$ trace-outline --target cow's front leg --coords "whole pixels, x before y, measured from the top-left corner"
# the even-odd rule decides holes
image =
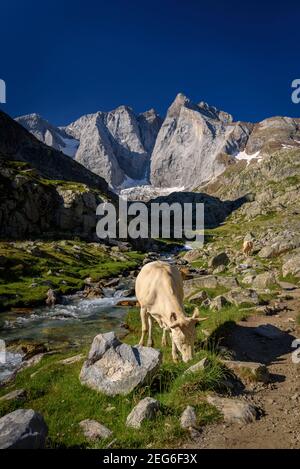
[[[149,313],[148,318],[148,338],[147,345],[148,347],[152,347],[153,346],[152,333],[152,319]]]
[[[166,347],[167,345],[166,329],[167,328],[163,328],[163,331],[161,345],[162,347]]]
[[[142,327],[142,333],[139,345],[144,345],[144,343],[145,337],[148,331],[147,311],[148,310],[144,307],[141,307],[140,312]]]
[[[172,348],[172,357],[174,362],[178,362],[179,360],[177,349],[176,345],[173,339],[172,335],[171,334]]]

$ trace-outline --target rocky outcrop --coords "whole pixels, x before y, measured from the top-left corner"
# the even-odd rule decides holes
[[[48,431],[47,426],[42,416],[33,410],[29,409],[19,409],[6,415],[0,419],[0,449],[37,449],[45,447],[45,442]]]
[[[0,160],[5,161],[15,161],[28,163],[31,167],[36,169],[39,175],[49,179],[87,184],[90,188],[95,188],[111,198],[115,196],[109,192],[107,181],[93,173],[77,162],[58,151],[44,144],[39,141],[21,125],[12,119],[6,114],[0,111]]]
[[[111,396],[120,395],[125,395],[129,393],[138,386],[149,382],[158,368],[161,362],[161,354],[159,351],[149,347],[137,346],[133,347],[129,345],[122,343],[117,339],[114,332],[97,335],[94,339],[88,357],[83,366],[80,375],[80,382],[91,388]]]
[[[37,172],[28,165],[0,159],[0,186],[1,190],[0,201],[0,236],[15,239],[41,235],[48,236],[59,235],[63,237],[68,236],[79,236],[85,239],[93,239],[96,235],[96,206],[103,201],[102,192],[83,184],[47,180],[39,176]]]

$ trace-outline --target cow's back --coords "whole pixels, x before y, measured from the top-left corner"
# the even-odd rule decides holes
[[[177,301],[182,304],[183,300],[183,283],[181,275],[177,268],[165,262],[159,261],[155,261],[145,265],[137,276],[136,283],[136,296],[141,306],[146,306],[153,305],[158,301],[164,302],[168,300],[168,297],[172,298],[176,297]]]

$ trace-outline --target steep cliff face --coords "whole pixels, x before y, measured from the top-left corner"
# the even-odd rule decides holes
[[[183,95],[179,94],[169,109],[166,118],[158,135],[151,159],[151,183],[155,186],[163,187],[182,186],[186,189],[191,189],[203,182],[211,179],[223,172],[227,165],[233,162],[234,155],[244,147],[252,127],[250,124],[232,123],[232,116],[204,103],[196,105]]]

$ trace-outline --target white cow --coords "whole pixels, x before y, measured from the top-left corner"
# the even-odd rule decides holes
[[[181,275],[176,267],[161,261],[155,261],[145,265],[137,276],[136,283],[136,296],[141,308],[140,310],[142,326],[142,333],[140,345],[144,344],[146,334],[148,331],[148,340],[147,345],[152,347],[152,316],[163,330],[162,345],[166,345],[166,330],[170,331],[170,335],[172,343],[172,356],[174,361],[178,360],[177,350],[181,353],[183,361],[186,362],[192,358],[195,338],[195,324],[205,319],[197,317],[199,312],[196,308],[192,317],[186,317],[184,313],[183,302],[183,283]]]

